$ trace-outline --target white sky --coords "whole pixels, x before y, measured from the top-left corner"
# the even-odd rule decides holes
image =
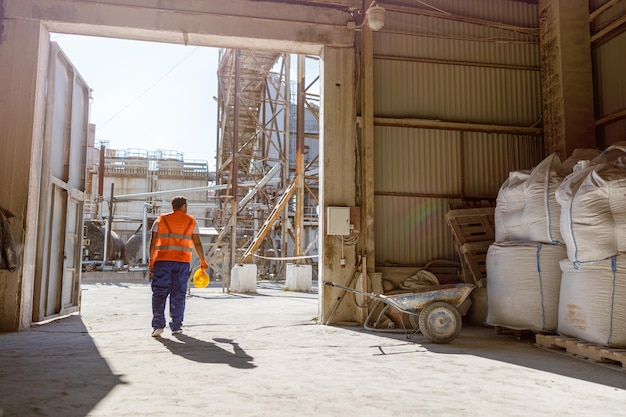
[[[174,150],[183,153],[186,160],[207,160],[211,171],[215,169],[215,154],[217,127],[217,102],[212,98],[217,96],[217,80],[218,48],[213,48],[58,34],[52,34],[51,41],[57,42],[93,92],[90,114],[90,123],[96,124],[96,140],[109,141],[112,149]]]

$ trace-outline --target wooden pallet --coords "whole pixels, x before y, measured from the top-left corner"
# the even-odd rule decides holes
[[[474,282],[473,283],[478,287],[483,287],[486,283],[486,260],[488,249],[494,241],[483,241],[481,242],[469,242],[463,245],[458,248],[464,268],[468,270],[470,275]]]
[[[601,346],[575,338],[553,335],[544,335],[536,334],[536,345],[541,348],[566,354],[573,357],[594,363],[604,365],[614,369],[626,372],[626,349],[610,348]]]
[[[456,242],[459,247],[469,242],[495,241],[495,232],[494,219],[495,207],[478,208],[451,210],[446,213],[446,221],[451,228]]]
[[[450,227],[454,238],[454,242],[461,262],[463,278],[464,282],[473,283],[478,287],[484,287],[486,280],[486,256],[488,248],[495,241],[495,232],[494,219],[495,207],[482,207],[480,208],[474,208],[450,210],[446,214],[446,221]]]
[[[494,326],[495,333],[498,335],[512,335],[518,340],[535,340],[536,334],[545,334],[545,333],[527,329],[521,330],[517,329],[513,329],[501,326]]]

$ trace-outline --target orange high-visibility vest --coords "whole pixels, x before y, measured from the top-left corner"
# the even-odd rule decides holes
[[[164,261],[191,262],[192,258],[192,251],[194,247],[192,236],[195,225],[195,218],[180,211],[173,211],[173,212],[162,214],[157,218],[157,235],[154,249],[156,252],[155,261]]]

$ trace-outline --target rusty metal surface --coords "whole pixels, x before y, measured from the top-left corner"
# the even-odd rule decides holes
[[[394,295],[379,295],[381,301],[398,309],[404,312],[417,312],[429,304],[436,301],[444,301],[454,306],[460,305],[469,295],[475,286],[471,284],[461,284],[450,284],[433,286],[429,290],[411,293],[406,293]]]
[[[339,288],[344,290],[376,299],[403,312],[410,313],[416,313],[427,305],[435,301],[445,301],[456,307],[463,303],[475,287],[473,284],[462,283],[452,284],[434,285],[423,290],[412,292],[404,292],[399,294],[385,295],[364,292],[325,280],[324,284]]]

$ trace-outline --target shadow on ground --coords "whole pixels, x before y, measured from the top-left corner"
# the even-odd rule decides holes
[[[118,385],[123,383],[120,376],[113,374],[106,361],[100,354],[92,339],[79,316],[74,315],[58,321],[19,332],[0,334],[0,405],[0,417],[48,416],[78,417],[88,415],[90,411]]]
[[[548,351],[535,346],[534,335],[530,333],[519,339],[508,333],[496,334],[494,329],[489,326],[468,325],[464,327],[460,335],[453,342],[446,344],[439,344],[433,343],[420,333],[392,333],[376,332],[377,335],[390,339],[399,340],[397,345],[380,344],[372,346],[374,356],[408,354],[418,354],[426,352],[459,355],[469,355],[516,365],[541,371],[626,390],[626,374],[619,365],[611,364],[593,363],[554,351]],[[358,332],[372,333],[362,328],[345,327]]]
[[[233,368],[246,369],[251,369],[256,367],[253,362],[253,357],[249,356],[236,342],[230,339],[214,339],[215,342],[205,341],[183,334],[174,335],[175,340],[163,338],[157,338],[171,353],[191,361],[202,363],[227,364]],[[230,345],[233,352],[222,348],[217,344],[226,344]]]

